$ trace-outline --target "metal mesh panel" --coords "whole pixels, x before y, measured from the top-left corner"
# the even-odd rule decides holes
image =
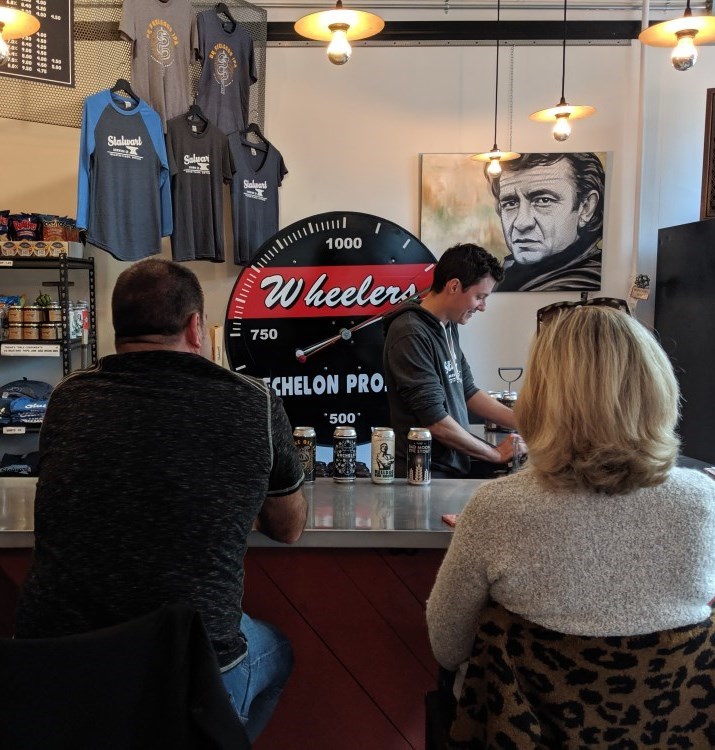
[[[75,0],[74,6],[75,76],[75,88],[13,78],[0,74],[0,116],[13,119],[79,128],[81,124],[82,105],[87,96],[112,86],[119,77],[131,81],[131,44],[120,39],[118,29],[122,11],[122,3],[115,0],[94,0],[90,2]],[[267,31],[267,11],[242,0],[228,0],[226,4],[234,17],[250,34],[254,42],[254,50],[258,81],[250,87],[249,120],[264,126],[266,45]],[[201,68],[199,63],[192,63],[190,72],[192,91],[195,96]],[[191,0],[195,13],[215,7],[216,3],[206,0]]]

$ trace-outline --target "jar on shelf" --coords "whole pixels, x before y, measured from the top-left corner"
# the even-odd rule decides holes
[[[23,340],[23,324],[16,322],[12,322],[8,324],[7,333],[7,340]]]
[[[40,324],[39,338],[42,340],[50,340],[55,341],[61,338],[61,324],[54,322],[46,322]]]
[[[61,307],[59,302],[53,302],[45,307],[45,321],[52,323],[61,323],[62,318],[61,311]]]
[[[44,321],[44,309],[38,305],[27,305],[22,308],[22,317],[23,323],[36,323],[38,324]]]
[[[29,340],[39,340],[40,336],[40,322],[24,322],[22,325],[22,338]]]
[[[23,319],[23,307],[19,305],[10,305],[7,309],[7,317],[8,323],[22,323]]]

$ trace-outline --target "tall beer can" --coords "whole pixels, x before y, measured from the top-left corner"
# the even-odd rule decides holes
[[[431,432],[425,428],[411,427],[408,433],[407,458],[407,476],[408,484],[415,485],[428,485],[431,481]]]
[[[294,440],[296,447],[304,472],[304,482],[315,482],[316,442],[316,432],[314,428],[309,426],[297,426],[293,432]]]
[[[355,428],[349,427],[337,427],[334,432],[333,465],[333,479],[337,482],[351,482],[355,480],[356,472],[356,432]]]
[[[385,427],[375,427],[372,432],[371,447],[371,478],[374,483],[393,483],[395,476],[394,464],[395,462],[395,433],[391,428]]]

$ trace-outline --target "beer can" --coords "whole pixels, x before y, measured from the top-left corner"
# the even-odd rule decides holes
[[[431,483],[431,432],[425,428],[411,427],[408,433],[407,458],[407,480],[410,485],[426,485]]]
[[[349,427],[337,427],[334,432],[333,439],[333,479],[337,482],[351,482],[355,480],[356,472],[356,442],[357,438],[355,428]]]
[[[371,477],[373,482],[380,484],[393,482],[395,477],[395,435],[394,430],[388,427],[375,427],[372,432],[371,447]]]
[[[316,442],[316,432],[314,428],[309,426],[297,426],[293,432],[294,440],[296,447],[304,472],[304,482],[315,482]]]

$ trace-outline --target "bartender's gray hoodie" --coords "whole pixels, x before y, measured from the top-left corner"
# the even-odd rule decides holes
[[[386,339],[383,354],[383,363],[389,403],[391,424],[396,434],[396,476],[406,477],[407,433],[411,427],[427,427],[450,415],[464,428],[469,430],[469,419],[466,401],[478,390],[469,367],[460,348],[457,327],[454,323],[442,324],[438,318],[417,303],[410,302],[403,305],[384,319]],[[467,475],[470,467],[470,457],[443,445],[432,438],[432,467],[459,476]],[[454,350],[450,351],[449,336]]]

